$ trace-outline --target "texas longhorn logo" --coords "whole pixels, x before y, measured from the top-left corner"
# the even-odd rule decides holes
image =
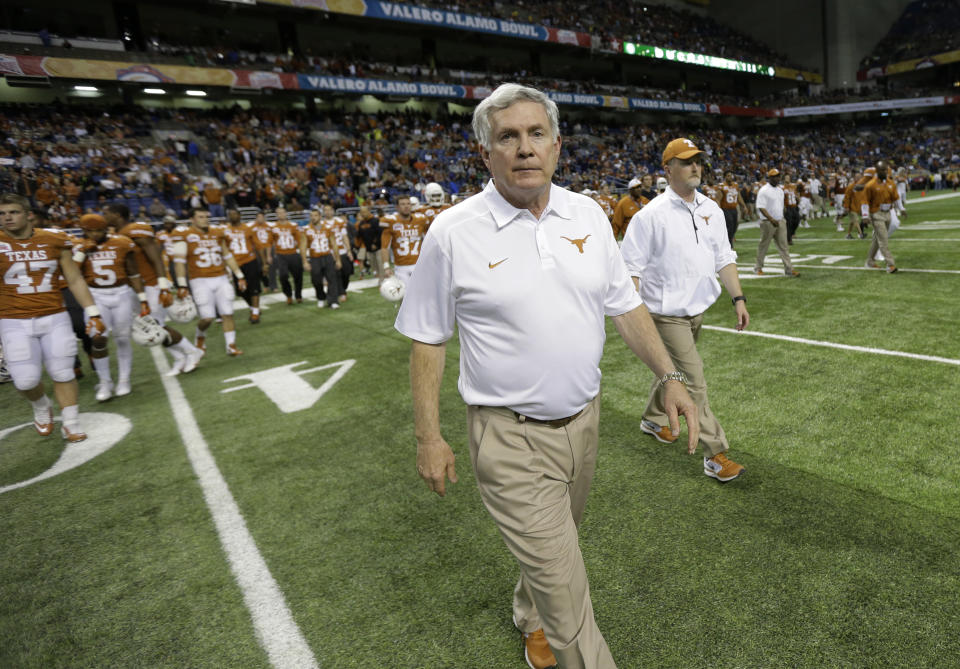
[[[591,236],[589,233],[587,236],[581,239],[571,239],[562,235],[561,238],[565,239],[578,248],[579,253],[582,254],[584,253],[583,247],[587,240]]]
[[[712,214],[708,215],[702,215],[701,213],[701,217],[704,221],[706,225],[709,225],[709,220],[712,216]]]

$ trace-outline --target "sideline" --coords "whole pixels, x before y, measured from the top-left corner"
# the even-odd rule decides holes
[[[925,202],[928,202],[951,198],[960,197],[960,192],[951,192],[945,194],[925,196],[919,196],[912,198],[908,197],[906,201],[909,204],[921,204]]]
[[[213,518],[220,541],[251,616],[256,635],[272,666],[278,669],[314,668],[319,666],[308,644],[297,626],[278,586],[258,549],[239,509],[203,437],[191,408],[176,377],[165,376],[170,368],[160,347],[152,347],[151,352],[189,459],[203,491],[204,497]]]
[[[731,328],[707,325],[702,325],[702,328],[722,332],[753,336],[816,346],[832,348],[857,352],[906,358],[960,366],[960,360],[941,357],[875,348],[849,345],[817,340],[745,330],[741,331]]]

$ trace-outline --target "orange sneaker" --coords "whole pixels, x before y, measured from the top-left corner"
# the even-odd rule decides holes
[[[661,426],[648,420],[644,419],[641,422],[640,430],[654,437],[660,442],[669,444],[675,442],[678,438],[673,436],[669,426]]]
[[[524,650],[524,658],[530,669],[553,669],[557,667],[557,661],[549,646],[542,628],[530,633],[521,633],[522,642]]]
[[[194,345],[198,348],[205,353],[205,335],[197,335]]]
[[[61,427],[61,435],[67,442],[74,443],[83,441],[87,439],[87,435],[78,428],[72,430],[65,425]]]
[[[239,349],[235,344],[229,344],[227,347],[227,355],[233,357],[239,356],[243,354],[243,351]]]
[[[42,436],[47,436],[52,433],[54,426],[52,407],[48,402],[48,407],[41,409],[34,409],[34,426],[37,432]]]
[[[258,324],[260,321],[260,315],[258,314],[251,314],[249,318],[249,322],[252,324]]]
[[[711,458],[704,458],[704,474],[721,482],[726,482],[735,479],[745,471],[744,467],[727,458],[724,451]]]

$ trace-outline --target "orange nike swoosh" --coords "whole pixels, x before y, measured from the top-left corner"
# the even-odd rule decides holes
[[[488,265],[489,269],[492,269],[496,267],[507,260],[509,258],[505,258],[495,263],[489,263],[488,261]]]

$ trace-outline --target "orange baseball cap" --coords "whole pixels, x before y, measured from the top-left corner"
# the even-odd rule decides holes
[[[772,168],[767,172],[767,176],[769,177],[776,176],[780,175],[780,171],[776,168]]]
[[[662,161],[665,166],[671,160],[675,158],[688,159],[702,153],[691,140],[684,138],[677,138],[668,143],[662,155]]]
[[[80,218],[79,225],[83,230],[99,230],[106,229],[107,225],[107,222],[104,217],[98,214],[85,214]]]
[[[864,170],[864,175],[875,176],[877,172],[875,167],[869,167]]]

